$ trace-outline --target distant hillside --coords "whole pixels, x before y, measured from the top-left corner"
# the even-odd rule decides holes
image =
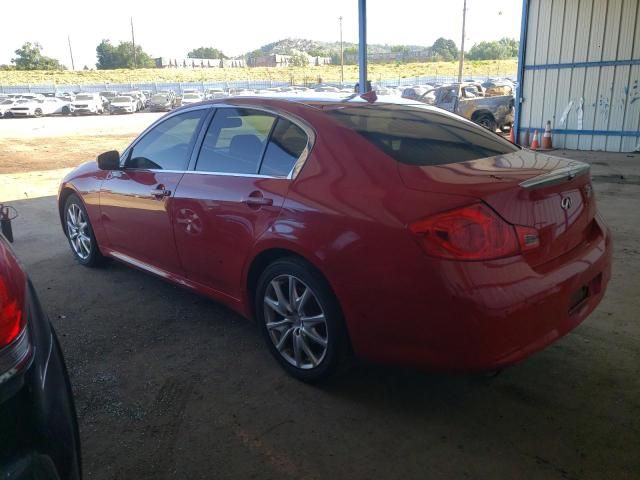
[[[334,42],[327,42],[305,39],[287,38],[263,46],[253,51],[245,53],[244,58],[264,55],[277,54],[288,55],[303,52],[313,56],[329,56],[340,52],[340,44],[338,41]],[[417,51],[428,50],[428,46],[408,45],[397,45],[367,44],[368,54],[388,53],[392,53],[404,51]],[[347,42],[343,44],[345,51],[357,51],[358,44]]]

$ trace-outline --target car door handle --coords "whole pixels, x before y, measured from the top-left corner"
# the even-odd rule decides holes
[[[256,191],[251,193],[243,202],[249,206],[252,207],[269,206],[273,205],[273,199],[271,198],[264,197],[261,192]]]
[[[161,199],[165,197],[167,197],[171,195],[171,191],[164,188],[164,186],[160,185],[155,189],[151,191],[151,196],[155,197],[157,199]]]

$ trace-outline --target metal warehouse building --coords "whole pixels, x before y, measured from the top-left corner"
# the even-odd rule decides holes
[[[516,132],[520,142],[524,142],[527,130],[531,135],[536,128],[540,134],[547,120],[551,121],[554,146],[571,149],[627,152],[640,149],[640,0],[524,0],[523,9],[519,72],[519,106],[516,112]]]

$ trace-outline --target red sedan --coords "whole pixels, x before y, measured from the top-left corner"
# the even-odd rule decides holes
[[[108,256],[220,300],[245,316],[257,319],[272,354],[290,374],[307,382],[327,377],[350,351],[368,360],[444,370],[491,370],[512,364],[552,343],[582,322],[600,302],[610,277],[612,248],[609,230],[597,211],[588,165],[521,149],[469,121],[424,105],[371,103],[361,100],[294,100],[245,97],[199,104],[173,111],[148,128],[121,155],[110,151],[70,173],[60,185],[59,214],[73,253],[80,264],[95,266]]]

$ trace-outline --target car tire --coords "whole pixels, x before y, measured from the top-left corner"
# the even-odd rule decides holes
[[[34,116],[38,118],[43,116],[43,114],[42,110],[38,108],[34,110]]]
[[[97,267],[104,263],[105,258],[100,251],[86,210],[80,198],[75,194],[71,194],[65,202],[63,215],[64,221],[64,229],[73,254],[76,260],[81,264],[88,267]]]
[[[486,114],[478,117],[475,121],[477,124],[489,130],[494,133],[495,133],[496,129],[497,129],[497,125],[495,119],[490,115]]]
[[[320,273],[304,261],[295,257],[289,257],[272,262],[259,277],[255,293],[255,313],[263,336],[271,353],[285,371],[298,380],[310,383],[320,382],[329,378],[344,361],[348,351],[348,338],[340,306],[328,283]],[[292,287],[294,300],[291,304]]]

